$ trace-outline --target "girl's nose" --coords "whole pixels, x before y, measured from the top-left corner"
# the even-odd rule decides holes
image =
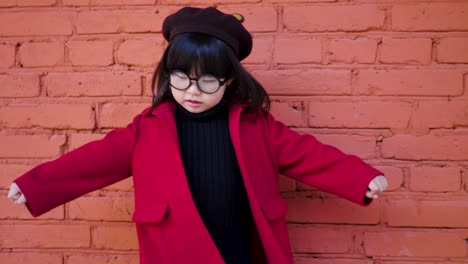
[[[199,95],[201,92],[198,87],[197,85],[198,85],[196,81],[195,80],[191,80],[191,83],[189,87],[186,91],[191,94],[194,94]]]

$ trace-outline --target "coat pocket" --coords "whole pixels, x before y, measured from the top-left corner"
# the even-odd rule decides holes
[[[284,217],[287,213],[288,207],[287,209],[287,204],[284,199],[280,196],[278,196],[261,204],[261,208],[264,214],[269,221],[273,221],[280,218]]]
[[[137,203],[135,207],[135,211],[132,217],[133,222],[148,223],[153,223],[160,222],[164,219],[167,214],[168,208],[168,202],[145,202],[143,203]]]

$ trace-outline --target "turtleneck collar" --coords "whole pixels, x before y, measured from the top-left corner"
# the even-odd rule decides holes
[[[201,121],[207,120],[214,119],[218,117],[227,116],[228,112],[228,106],[226,102],[220,102],[215,106],[210,109],[200,113],[193,113],[187,110],[182,106],[180,104],[176,103],[176,116],[185,119],[189,119]]]

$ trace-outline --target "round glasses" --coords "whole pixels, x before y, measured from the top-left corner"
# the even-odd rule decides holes
[[[221,80],[215,76],[211,74],[203,74],[197,78],[190,78],[184,71],[178,70],[174,70],[169,73],[169,82],[172,87],[178,90],[184,90],[188,89],[191,85],[192,80],[197,82],[197,86],[200,91],[204,93],[211,94],[217,92],[221,86],[223,86],[226,82],[226,80]]]

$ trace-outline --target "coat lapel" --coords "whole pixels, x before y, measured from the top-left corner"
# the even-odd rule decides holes
[[[175,104],[171,102],[164,102],[152,114],[158,116],[164,125],[168,130],[177,147],[177,149],[180,149],[176,124],[174,118]]]

